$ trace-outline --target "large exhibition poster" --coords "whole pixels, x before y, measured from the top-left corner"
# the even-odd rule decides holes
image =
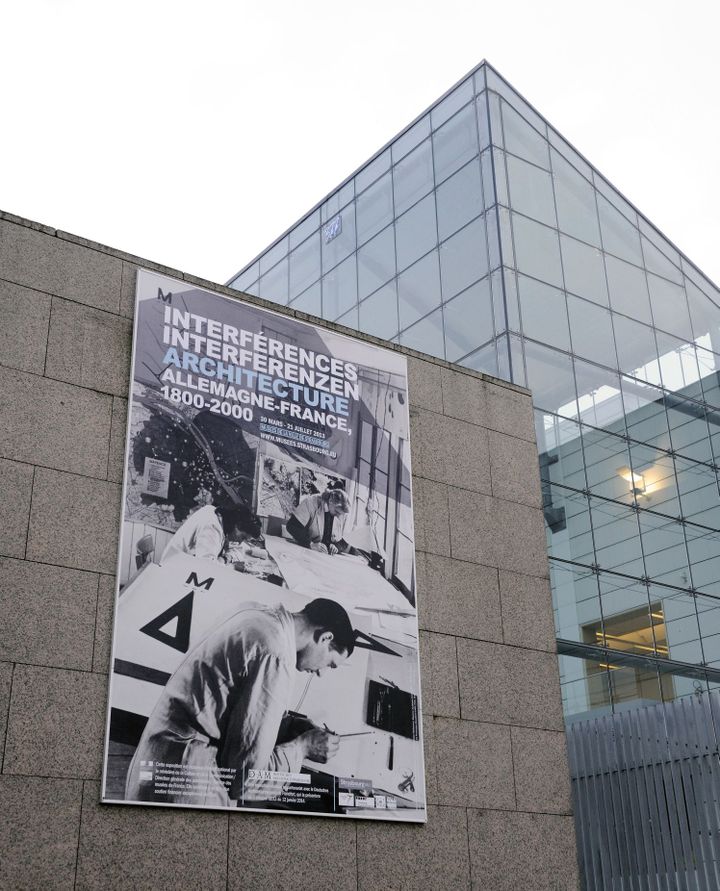
[[[147,271],[138,273],[121,538],[103,784],[103,801],[203,808],[233,808],[424,822],[425,808],[406,360],[397,353]]]

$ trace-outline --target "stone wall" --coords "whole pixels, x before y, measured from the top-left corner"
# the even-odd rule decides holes
[[[99,803],[130,356],[131,324],[136,267],[151,268],[227,294],[227,289],[7,214],[0,214],[0,675],[0,888],[266,889],[308,885],[314,889],[567,889],[577,887],[574,837],[530,396],[525,390],[409,352],[411,413],[424,716],[429,809],[427,826],[105,805]]]

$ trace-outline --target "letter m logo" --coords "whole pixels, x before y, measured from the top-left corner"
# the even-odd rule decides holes
[[[214,578],[210,577],[201,582],[195,572],[192,572],[188,578],[185,584],[198,588],[204,587],[208,591],[214,582]]]
[[[164,294],[161,288],[158,288],[158,292],[157,299],[162,300],[163,302],[171,304],[172,302],[172,292],[168,292],[167,294]]]

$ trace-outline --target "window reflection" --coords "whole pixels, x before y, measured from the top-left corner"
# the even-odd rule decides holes
[[[584,642],[615,649],[625,653],[665,658],[669,655],[662,604],[654,603],[604,617],[602,621],[587,624],[583,629]],[[656,669],[624,666],[616,663],[585,661],[590,707],[609,705],[613,702],[639,701],[650,702],[674,698],[672,676],[667,674],[661,675],[659,684]],[[610,672],[608,685],[605,672]]]

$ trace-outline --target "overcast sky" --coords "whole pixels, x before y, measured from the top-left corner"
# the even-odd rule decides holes
[[[720,177],[718,170],[720,79],[718,0],[606,0],[599,4],[546,0],[445,0],[433,4],[400,0],[363,0],[357,3],[276,0],[263,5],[245,0],[125,0],[115,3],[81,0],[6,0],[0,4],[1,141],[0,146],[0,208],[222,283],[239,269],[483,58],[491,62],[524,96],[709,276],[720,283]]]

